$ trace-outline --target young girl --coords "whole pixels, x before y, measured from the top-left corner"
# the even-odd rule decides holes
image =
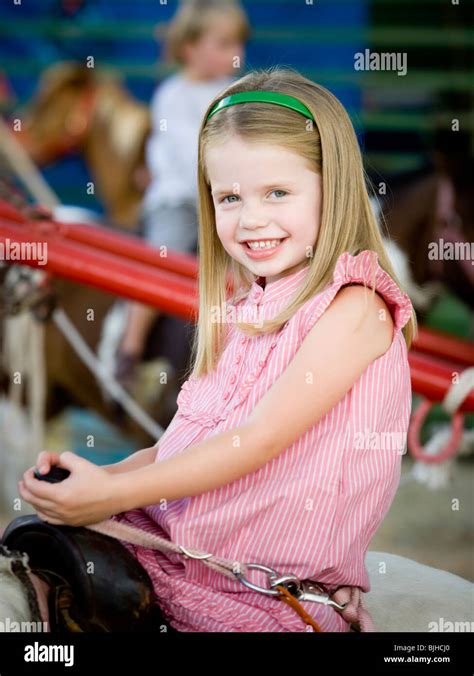
[[[183,547],[233,561],[257,563],[325,585],[330,594],[345,586],[371,590],[364,559],[370,543],[397,491],[411,407],[410,371],[406,353],[417,325],[409,297],[399,287],[385,253],[369,201],[357,139],[345,109],[330,92],[288,68],[249,72],[210,105],[203,119],[199,136],[200,304],[192,373],[179,392],[177,413],[156,446],[138,452],[115,466],[98,467],[68,451],[56,457],[44,451],[37,462],[43,472],[56,462],[72,471],[69,479],[52,486],[32,479],[32,469],[26,472],[19,491],[44,520],[57,524],[86,525],[109,517],[166,538]],[[306,631],[306,625],[288,604],[253,590],[185,555],[167,554],[126,543],[150,574],[164,615],[177,631]],[[305,600],[301,604],[324,631],[349,631],[350,625],[337,608]],[[225,283],[232,272],[235,293],[228,295]],[[258,571],[251,581],[268,588]]]

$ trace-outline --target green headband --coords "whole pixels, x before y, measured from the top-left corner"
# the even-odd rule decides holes
[[[222,99],[215,104],[211,110],[206,120],[206,124],[210,118],[221,109],[237,104],[249,102],[258,102],[269,103],[283,106],[291,109],[301,114],[315,122],[313,115],[307,107],[300,101],[296,98],[292,96],[278,92],[264,91],[248,91],[230,95]]]

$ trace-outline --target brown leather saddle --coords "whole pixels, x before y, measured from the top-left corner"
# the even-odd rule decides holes
[[[163,617],[149,575],[140,563],[118,540],[83,527],[59,526],[44,522],[35,514],[15,518],[5,530],[1,544],[10,550],[27,553],[31,570],[50,585],[48,604],[50,619],[50,631],[54,633],[83,632],[128,632],[147,631],[154,632],[175,631]]]

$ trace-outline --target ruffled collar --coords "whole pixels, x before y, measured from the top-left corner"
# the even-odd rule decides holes
[[[265,277],[257,277],[249,289],[248,297],[250,300],[264,304],[290,296],[294,293],[308,273],[309,267],[310,266],[306,265],[298,271],[289,274],[281,278],[270,283],[265,284],[265,288],[261,285],[265,281]]]

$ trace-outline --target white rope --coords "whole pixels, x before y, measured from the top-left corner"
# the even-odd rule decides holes
[[[442,406],[449,414],[453,415],[460,407],[470,393],[474,388],[474,366],[466,369],[460,374],[458,382],[452,384],[442,402]]]
[[[433,490],[440,489],[448,485],[452,476],[452,470],[454,466],[454,458],[449,458],[441,463],[428,463],[421,461],[416,461],[412,468],[412,473],[415,480]],[[441,424],[430,439],[425,446],[424,454],[428,456],[438,455],[450,440],[452,434],[451,425]]]
[[[45,331],[43,323],[37,320],[29,312],[29,330],[30,354],[28,379],[29,391],[28,401],[30,402],[31,412],[30,416],[32,437],[35,441],[36,450],[43,448],[45,436],[45,412],[46,390],[46,371],[44,345],[44,341]]]
[[[21,404],[23,388],[23,378],[27,379],[29,411],[33,443],[29,445],[29,458],[33,450],[37,454],[42,450],[44,437],[44,407],[46,392],[46,377],[44,359],[44,326],[32,316],[29,311],[25,311],[16,316],[6,318],[4,322],[5,330],[3,361],[11,377],[9,392],[10,407],[22,408]],[[115,379],[109,371],[108,366],[99,360],[89,347],[62,308],[56,308],[52,315],[53,321],[80,358],[95,376],[104,390],[115,400],[119,402],[130,416],[152,437],[159,440],[164,432],[163,428],[150,417]],[[13,384],[13,376],[14,372],[20,372],[22,377],[21,384]],[[40,271],[27,270],[32,274],[43,275]]]
[[[9,503],[17,497],[16,484],[22,473],[33,464],[38,454],[43,447],[44,437],[45,392],[44,335],[44,326],[28,312],[23,312],[16,316],[4,318],[4,339],[2,359],[4,367],[10,378],[8,394],[2,407],[2,435],[1,452],[7,455],[2,459],[3,469],[2,475],[4,497]],[[26,405],[23,405],[23,394],[26,390]]]
[[[131,417],[157,441],[164,432],[163,428],[146,413],[119,383],[115,380],[106,367],[96,356],[84,340],[79,332],[62,308],[56,308],[53,312],[52,317],[54,322],[74,349],[80,358],[114,399],[119,402]]]

